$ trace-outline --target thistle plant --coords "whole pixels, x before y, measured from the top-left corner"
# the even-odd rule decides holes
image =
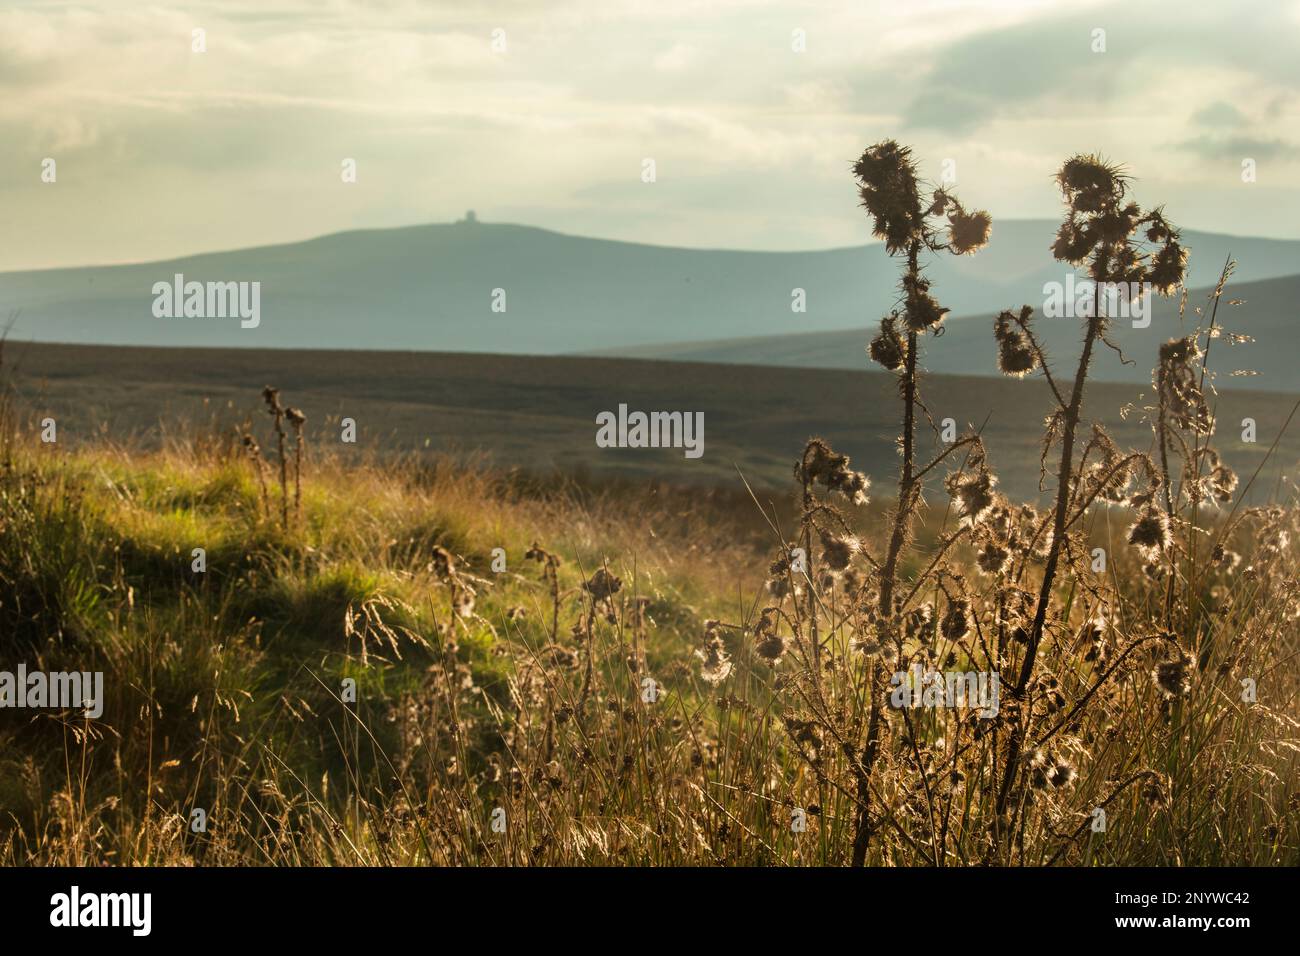
[[[525,555],[526,560],[536,561],[542,565],[544,579],[547,585],[551,602],[551,612],[549,633],[552,644],[558,640],[558,626],[560,603],[559,568],[562,562],[559,557],[534,542]]]
[[[883,561],[877,565],[879,584],[875,602],[879,633],[885,642],[898,635],[896,593],[899,563],[910,536],[921,493],[921,477],[954,449],[950,449],[921,470],[916,462],[916,421],[921,402],[919,386],[921,336],[937,335],[947,312],[932,295],[922,256],[972,254],[989,242],[992,223],[987,211],[969,212],[956,197],[943,188],[927,187],[920,178],[910,149],[888,139],[867,149],[853,166],[862,206],[873,220],[873,234],[882,240],[889,255],[901,260],[900,295],[895,307],[881,322],[879,331],[868,348],[871,359],[897,375],[903,407],[900,469],[891,531]],[[871,778],[880,752],[884,663],[879,658],[872,663],[868,691],[870,706],[865,738],[856,765],[858,808],[855,823],[852,863],[863,864],[874,825],[870,813]],[[812,645],[817,650],[814,624]]]
[[[903,404],[903,428],[900,440],[902,458],[892,532],[880,578],[877,610],[884,619],[892,616],[898,561],[907,540],[920,493],[915,462],[916,416],[920,401],[918,377],[921,335],[937,334],[947,312],[931,294],[931,284],[924,274],[922,255],[946,252],[955,255],[973,254],[988,242],[992,223],[987,211],[968,212],[955,196],[941,188],[933,189],[927,203],[910,149],[890,139],[867,149],[853,166],[862,205],[873,220],[873,233],[883,241],[890,256],[903,259],[899,305],[881,321],[880,330],[868,349],[873,360],[898,375]]]
[[[305,414],[297,408],[290,407],[285,410],[285,416],[294,430],[295,440],[294,463],[294,481],[295,493],[294,498],[295,516],[301,519],[302,468],[305,448],[304,426],[307,420]]]
[[[263,388],[262,396],[268,412],[274,418],[274,426],[277,437],[281,499],[282,523],[284,527],[288,528],[288,498],[287,473],[286,435],[283,424],[286,408],[280,403],[280,390],[269,385]]]
[[[1200,317],[1208,313],[1208,323],[1200,320],[1190,334],[1170,339],[1160,346],[1158,363],[1153,375],[1155,398],[1153,429],[1156,436],[1162,481],[1162,501],[1167,524],[1180,534],[1170,534],[1163,564],[1179,574],[1170,573],[1165,583],[1165,624],[1187,635],[1183,646],[1200,655],[1208,629],[1203,626],[1207,613],[1206,577],[1225,565],[1222,544],[1213,545],[1208,562],[1200,559],[1201,509],[1233,507],[1238,485],[1237,474],[1210,444],[1217,423],[1210,403],[1213,387],[1207,361],[1213,342],[1225,332],[1217,323],[1223,291],[1236,265],[1229,256],[1209,297],[1209,309],[1195,311]],[[1185,584],[1181,620],[1176,620],[1175,594],[1180,580]],[[1169,462],[1172,453],[1182,462],[1176,476]],[[1184,292],[1179,309],[1180,319],[1185,316],[1187,296]],[[1186,570],[1174,567],[1179,557],[1186,559]]]
[[[1183,280],[1187,255],[1177,230],[1166,220],[1161,209],[1145,212],[1127,197],[1129,181],[1121,169],[1094,155],[1075,155],[1064,164],[1055,177],[1068,210],[1051,249],[1055,258],[1074,267],[1085,266],[1093,283],[1092,306],[1085,318],[1083,344],[1069,396],[1060,390],[1030,325],[1031,308],[1002,313],[994,323],[1002,371],[1019,376],[1040,366],[1057,403],[1049,420],[1044,457],[1059,439],[1056,497],[1051,519],[1046,560],[1033,619],[1027,634],[1025,652],[1011,693],[1022,699],[1029,689],[1054,593],[1055,581],[1072,513],[1076,513],[1081,474],[1076,470],[1075,447],[1087,379],[1097,341],[1113,345],[1107,338],[1108,320],[1103,307],[1106,288],[1136,289],[1136,295],[1171,294]],[[1025,727],[1022,722],[1013,730],[998,805],[999,814],[1005,811],[1018,769]]]
[[[251,433],[246,431],[241,434],[241,441],[247,455],[253,467],[258,480],[263,517],[270,518],[270,505],[265,473],[265,464],[261,456],[260,446]]]

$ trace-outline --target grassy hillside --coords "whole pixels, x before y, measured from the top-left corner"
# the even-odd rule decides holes
[[[663,495],[606,500],[597,495],[525,488],[487,472],[313,462],[294,524],[287,530],[269,520],[249,462],[221,455],[172,451],[146,455],[108,448],[71,453],[10,448],[0,486],[0,570],[3,668],[105,671],[105,715],[88,723],[75,712],[0,710],[0,861],[7,863],[413,862],[430,848],[415,838],[411,814],[433,795],[400,788],[413,764],[443,774],[460,759],[482,774],[489,710],[513,706],[505,641],[518,640],[539,650],[551,640],[549,590],[524,555],[540,540],[566,558],[558,579],[566,594],[607,560],[648,601],[657,639],[646,655],[657,665],[685,652],[700,615],[727,601],[743,547],[726,539],[686,541],[687,519],[725,527],[729,505]],[[431,559],[437,547],[454,553],[456,573],[476,597],[453,613]],[[448,738],[437,703],[445,692],[462,699],[464,737]],[[186,828],[191,807],[205,808],[212,825],[206,838]],[[358,682],[354,709],[340,702],[345,678]],[[489,561],[493,548],[505,549],[508,570],[494,574]],[[193,548],[206,551],[206,570],[193,572]]]
[[[75,450],[7,430],[0,479],[0,624],[3,668],[103,671],[104,715],[90,722],[75,711],[0,710],[0,862],[23,864],[795,864],[847,862],[858,829],[851,756],[830,735],[864,733],[836,700],[877,651],[852,643],[864,630],[853,571],[828,586],[821,682],[809,675],[799,596],[776,598],[770,564],[799,526],[788,496],[766,518],[740,494],[529,483],[456,464],[398,466],[312,448],[295,506],[293,466],[282,498],[269,417],[256,423],[269,490],[243,451],[188,431],[158,452],[84,441]],[[1000,720],[984,727],[964,711],[888,716],[893,741],[879,760],[871,864],[1020,863],[1287,864],[1300,862],[1295,826],[1297,738],[1293,550],[1260,552],[1280,519],[1252,518],[1224,539],[1247,554],[1241,571],[1214,574],[1213,631],[1186,702],[1166,699],[1153,679],[1146,577],[1125,548],[1123,521],[1099,515],[1088,534],[1115,556],[1103,587],[1114,618],[1099,662],[1064,629],[1052,646],[1059,691],[1076,703],[1112,660],[1127,667],[1045,752],[1055,782],[1034,794],[1012,849],[1002,844],[992,807]],[[936,661],[974,659],[982,642],[922,615],[909,642]],[[909,578],[946,552],[954,525],[939,508],[918,534]],[[958,592],[991,600],[988,582],[973,575],[926,594],[924,608],[948,621]],[[872,551],[886,527],[878,508],[853,508],[848,516]],[[794,623],[774,652],[768,602]],[[1240,676],[1259,680],[1259,704],[1244,707],[1236,690]],[[1074,619],[1098,614],[1099,591],[1079,594]],[[1104,835],[1087,830],[1096,806],[1109,815]],[[195,571],[193,548],[205,549],[206,568]]]

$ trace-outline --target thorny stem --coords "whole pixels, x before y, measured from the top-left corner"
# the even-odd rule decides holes
[[[879,613],[884,620],[892,618],[894,589],[899,557],[905,542],[915,501],[914,486],[914,446],[918,334],[909,327],[903,385],[904,410],[903,437],[903,460],[899,486],[899,495],[893,529],[885,561],[881,571]],[[852,863],[855,867],[864,865],[872,829],[869,810],[870,784],[872,770],[879,751],[882,665],[878,662],[873,666],[870,678],[870,711],[867,736],[857,774],[860,803],[856,819]],[[920,238],[911,242],[908,251],[908,276],[914,280],[919,273]]]
[[[1201,358],[1200,377],[1198,388],[1204,395],[1205,380],[1217,319],[1217,314],[1223,290],[1236,264],[1229,253],[1226,259],[1214,292],[1209,324],[1206,333],[1206,343],[1205,350]],[[1191,529],[1193,533],[1188,536],[1188,542],[1191,571],[1189,577],[1189,590],[1187,608],[1191,607],[1192,584],[1197,578],[1198,551],[1196,533],[1199,526],[1200,498],[1194,494],[1191,498]],[[1203,448],[1199,436],[1194,438],[1194,452],[1192,466],[1194,480],[1200,479],[1204,452],[1209,446],[1210,435],[1206,435]],[[1212,416],[1212,423],[1217,417],[1217,402],[1215,412]]]
[[[1075,434],[1094,345],[1102,330],[1100,287],[1099,282],[1094,285],[1093,310],[1089,320],[1069,405],[1065,408],[1062,435],[1062,449],[1058,477],[1057,497],[1053,517],[1053,532],[1028,645],[1017,682],[1011,691],[1015,697],[1023,699],[1026,693],[1043,633],[1061,551],[1073,485],[1073,458]],[[1013,730],[1009,742],[1003,780],[996,806],[998,817],[1004,813],[1017,770],[1029,714],[1026,710]]]
[[[552,609],[550,632],[551,643],[555,643],[558,639],[558,621],[560,598],[559,592],[558,571],[552,560],[548,558],[547,565],[547,572],[551,589]]]
[[[898,560],[906,539],[915,500],[914,489],[914,453],[915,407],[917,399],[917,370],[918,334],[909,328],[903,383],[904,413],[903,434],[903,458],[899,486],[899,494],[893,529],[881,578],[879,612],[882,617],[892,617],[893,597]],[[913,281],[919,273],[918,261],[920,241],[914,240],[908,250],[908,275]]]
[[[282,521],[284,528],[288,527],[287,461],[285,443],[285,434],[282,422],[283,412],[277,404],[273,411],[277,436],[280,471],[280,484],[282,495]]]
[[[1028,648],[1017,683],[1017,691],[1023,691],[1031,677],[1038,648],[1044,628],[1056,570],[1062,545],[1073,488],[1073,457],[1075,436],[1094,344],[1102,329],[1101,303],[1098,285],[1094,292],[1094,314],[1090,318],[1070,401],[1065,411],[1062,433],[1062,449],[1058,477],[1057,499],[1053,516],[1053,533]]]
[[[880,687],[883,670],[883,664],[877,659],[872,668],[869,689],[871,701],[867,735],[862,757],[861,766],[857,768],[857,808],[851,866],[862,867],[865,863],[869,842],[874,829],[870,818],[871,773],[879,752],[881,714],[880,705],[881,692]]]
[[[1163,497],[1167,516],[1171,523],[1174,517],[1174,502],[1172,494],[1172,484],[1168,461],[1168,434],[1166,388],[1167,384],[1167,374],[1165,362],[1160,360],[1157,370],[1157,435],[1161,474]],[[1165,624],[1170,627],[1172,620],[1173,599],[1176,580],[1176,575],[1171,573],[1166,585],[1165,608]],[[1173,548],[1170,542],[1167,552]]]
[[[804,552],[805,572],[807,576],[807,615],[813,662],[813,682],[819,685],[821,672],[820,659],[820,642],[818,636],[817,613],[813,571],[813,546],[812,542],[813,516],[815,509],[808,472],[808,448],[805,449],[800,468],[800,477],[802,485],[802,537]]]
[[[304,448],[304,439],[301,425],[295,425],[295,468],[294,472],[295,484],[295,515],[301,521],[301,513],[302,467]]]
[[[1165,364],[1162,360],[1157,371],[1157,391],[1158,395],[1157,432],[1163,486],[1162,490],[1167,516],[1173,519],[1174,505],[1171,489],[1172,485],[1168,462],[1168,436],[1166,390],[1166,371]]]

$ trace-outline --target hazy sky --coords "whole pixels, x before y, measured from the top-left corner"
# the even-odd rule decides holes
[[[0,269],[131,261],[298,239],[343,229],[453,220],[472,207],[482,220],[530,223],[567,232],[667,244],[770,249],[817,248],[863,242],[869,235],[847,167],[866,145],[889,136],[913,144],[932,178],[952,159],[962,199],[1004,217],[1057,216],[1050,173],[1072,151],[1098,150],[1131,167],[1142,204],[1162,202],[1184,227],[1299,238],[1300,3],[1280,0],[1049,2],[690,0],[370,0],[236,0],[178,5],[101,0],[77,3],[0,0]],[[57,162],[57,183],[40,181],[45,158]],[[341,163],[356,159],[357,183],[342,182]],[[1246,157],[1257,162],[1257,183],[1241,182]],[[643,159],[656,162],[657,182],[642,182]],[[193,29],[205,30],[206,52],[193,52]],[[1105,52],[1093,52],[1097,28],[1105,31]],[[806,37],[804,52],[794,51],[796,29]],[[505,50],[494,49],[494,31],[504,31]]]

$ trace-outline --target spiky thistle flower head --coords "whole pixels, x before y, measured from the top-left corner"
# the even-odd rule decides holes
[[[1153,253],[1148,271],[1148,280],[1156,292],[1166,296],[1172,294],[1182,282],[1186,273],[1188,253],[1176,240],[1167,243]]]
[[[1100,500],[1117,504],[1125,502],[1128,497],[1128,490],[1134,476],[1134,462],[1122,454],[1111,438],[1100,425],[1094,424],[1092,443],[1101,451],[1101,458],[1087,471],[1086,482]]]
[[[977,565],[982,573],[992,576],[999,574],[1006,569],[1010,561],[1011,554],[1008,548],[989,537],[977,554],[976,559]]]
[[[892,140],[887,140],[867,148],[853,166],[853,172],[858,181],[861,204],[874,221],[873,233],[884,242],[890,255],[901,253],[911,242],[921,239],[924,231],[924,211],[922,207],[916,165],[910,149]]]
[[[991,216],[986,211],[980,210],[973,213],[966,212],[959,204],[954,211],[949,214],[949,245],[952,252],[958,255],[970,255],[983,248],[989,242],[992,226]]]
[[[1186,271],[1187,251],[1181,244],[1179,231],[1165,219],[1162,208],[1144,214],[1136,202],[1124,202],[1129,180],[1120,168],[1092,154],[1072,156],[1055,176],[1069,210],[1051,248],[1056,259],[1078,266],[1088,261],[1089,276],[1098,283],[1126,283],[1145,290],[1148,286],[1160,295],[1171,295],[1182,282]],[[1141,251],[1133,235],[1144,226],[1144,239],[1155,247],[1148,255]]]
[[[786,641],[777,631],[777,618],[778,608],[768,607],[763,609],[758,620],[753,627],[754,647],[755,653],[767,663],[775,665],[785,653]]]
[[[1093,232],[1086,224],[1082,224],[1072,215],[1063,220],[1051,249],[1054,259],[1078,266],[1085,260],[1092,249],[1095,242]]]
[[[1039,363],[1038,355],[1026,330],[1033,308],[1024,304],[1018,316],[1009,310],[1002,311],[995,319],[994,333],[998,346],[998,367],[1003,374],[1013,377],[1022,377],[1035,369]]]
[[[1171,543],[1171,530],[1168,516],[1157,508],[1148,506],[1141,511],[1129,531],[1128,543],[1137,547],[1147,554],[1154,554],[1165,550]]]
[[[869,354],[873,361],[890,371],[895,371],[902,367],[906,357],[906,347],[897,330],[898,312],[882,318],[879,332],[872,340],[868,349]]]
[[[1073,212],[1083,214],[1093,214],[1113,209],[1122,201],[1127,189],[1127,177],[1120,166],[1108,162],[1096,154],[1077,154],[1066,161],[1054,177],[1067,203]]]
[[[940,623],[940,632],[947,641],[957,641],[966,636],[970,629],[969,610],[969,602],[964,599],[955,599],[950,601],[946,612]]]
[[[948,477],[945,482],[948,492],[958,503],[961,520],[966,524],[973,525],[980,523],[983,517],[989,513],[996,501],[994,487],[997,483],[997,477],[981,463],[973,473],[955,472]]]
[[[1161,693],[1168,699],[1184,696],[1191,690],[1191,672],[1195,662],[1189,653],[1180,650],[1173,658],[1157,663],[1152,672],[1153,679]]]
[[[1183,281],[1186,271],[1188,252],[1181,244],[1181,233],[1165,219],[1162,208],[1157,208],[1145,217],[1147,241],[1159,246],[1149,257],[1146,279],[1160,295],[1171,295]]]
[[[695,655],[701,662],[700,676],[707,683],[715,686],[723,681],[732,671],[732,662],[717,628],[717,621],[706,622],[703,646],[695,651]]]
[[[1209,475],[1209,484],[1211,493],[1217,502],[1224,504],[1230,503],[1238,483],[1238,478],[1235,472],[1225,464],[1219,463],[1214,466]]]
[[[583,589],[591,595],[595,601],[607,601],[622,588],[622,581],[603,567],[596,570],[590,579],[583,584]]]
[[[1063,758],[1057,758],[1048,775],[1049,782],[1053,788],[1060,789],[1067,787],[1075,781],[1076,773],[1075,768]]]
[[[835,452],[822,438],[812,438],[808,443],[795,469],[796,478],[810,485],[820,483],[830,491],[838,491],[855,504],[864,505],[868,503],[867,492],[870,486],[870,480],[865,474],[851,470],[849,457]]]
[[[847,534],[843,535],[831,535],[822,533],[821,538],[823,546],[823,562],[836,572],[846,570],[853,557],[861,550],[861,543],[855,536]]]
[[[909,330],[919,333],[932,329],[941,323],[950,310],[940,306],[938,302],[929,292],[930,281],[920,274],[908,273],[903,276],[902,283],[904,298],[904,320]]]
[[[1198,372],[1201,355],[1197,335],[1193,335],[1169,340],[1160,346],[1157,379],[1160,399],[1165,410],[1181,428],[1203,435],[1209,434],[1213,427],[1213,419],[1202,389]]]

